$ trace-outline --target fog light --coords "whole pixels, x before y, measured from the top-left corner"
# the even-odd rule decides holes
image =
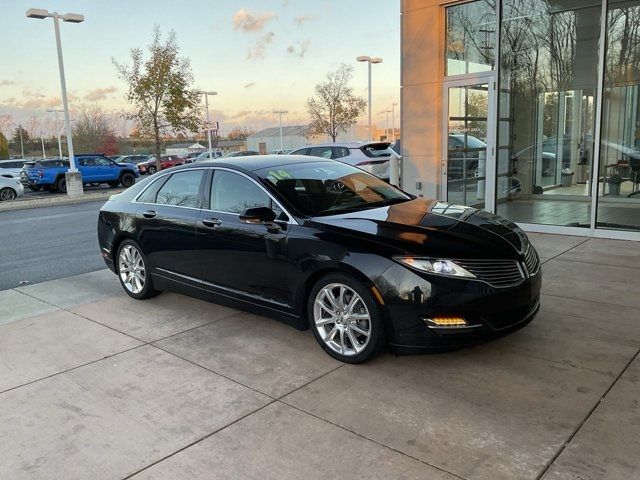
[[[461,317],[434,317],[432,318],[426,318],[424,319],[428,326],[433,327],[439,327],[450,328],[463,327],[468,325],[465,319]]]

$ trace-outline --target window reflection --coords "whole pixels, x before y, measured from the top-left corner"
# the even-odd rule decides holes
[[[611,0],[608,5],[607,18],[607,33],[602,121],[599,181],[599,197],[597,216],[597,226],[604,228],[625,229],[640,229],[640,114],[639,110],[640,60],[640,1],[617,1]]]
[[[497,191],[498,212],[519,222],[590,227],[590,179],[593,162],[598,55],[601,9],[601,1],[561,2],[554,0],[504,0],[501,30],[501,62],[498,131],[498,168]]]
[[[495,49],[496,10],[495,1],[491,0],[480,0],[446,8],[446,75],[454,75],[479,72],[492,70],[494,65]]]
[[[199,188],[202,176],[202,170],[196,170],[176,173],[171,176],[158,192],[155,203],[196,208]]]

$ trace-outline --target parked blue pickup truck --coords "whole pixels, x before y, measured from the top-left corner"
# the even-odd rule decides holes
[[[126,188],[132,186],[140,175],[135,164],[117,163],[100,154],[74,155],[77,168],[81,174],[83,184],[96,184],[105,183],[112,187],[122,186]],[[37,162],[27,170],[27,178],[29,186],[33,189],[43,188],[52,191],[66,192],[65,172],[69,170],[69,162],[65,160],[59,160],[55,162]]]

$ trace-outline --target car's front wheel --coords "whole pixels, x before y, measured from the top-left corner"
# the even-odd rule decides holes
[[[118,249],[117,258],[117,271],[121,284],[128,295],[136,299],[146,299],[158,295],[160,292],[154,289],[150,273],[147,267],[148,263],[144,254],[138,244],[131,240],[124,240]]]
[[[155,174],[157,170],[157,167],[152,165],[148,167],[148,173],[151,175]]]
[[[16,191],[11,188],[7,187],[0,189],[0,201],[9,201],[14,200],[17,196]]]
[[[308,301],[308,317],[310,326],[316,339],[325,351],[334,358],[349,363],[361,363],[377,355],[385,345],[384,319],[381,309],[371,291],[361,282],[346,274],[335,273],[324,276],[312,288]]]

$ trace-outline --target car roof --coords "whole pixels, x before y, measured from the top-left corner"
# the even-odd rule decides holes
[[[253,155],[255,156],[235,157],[231,157],[208,160],[202,162],[185,165],[177,168],[181,169],[198,168],[203,166],[220,167],[225,167],[252,172],[258,170],[265,168],[270,168],[294,164],[326,162],[335,162],[332,160],[300,155]]]

